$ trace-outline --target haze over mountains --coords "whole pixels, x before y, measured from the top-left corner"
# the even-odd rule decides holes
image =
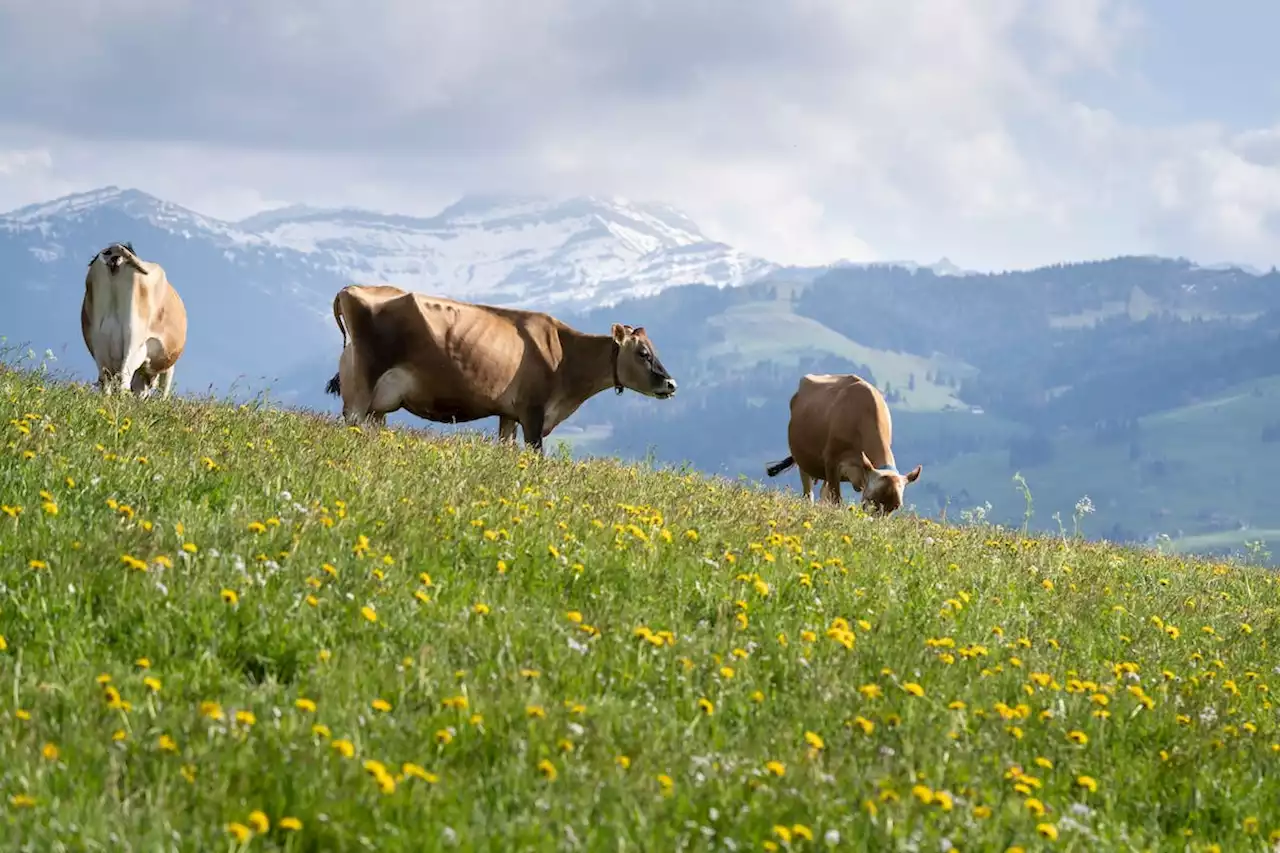
[[[334,292],[348,282],[380,282],[477,301],[549,310],[582,329],[601,331],[614,321],[647,326],[682,390],[669,402],[601,394],[554,434],[582,451],[691,463],[708,472],[761,478],[765,462],[784,456],[787,401],[801,372],[857,371],[876,382],[892,401],[898,462],[925,468],[907,496],[923,514],[956,513],[979,506],[996,520],[1021,523],[1027,504],[1010,479],[1020,471],[1034,494],[1033,528],[1070,527],[1077,502],[1087,493],[1096,512],[1083,521],[1086,535],[1149,540],[1163,533],[1196,550],[1236,547],[1255,539],[1280,541],[1280,500],[1271,486],[1280,470],[1280,275],[1162,258],[1133,257],[999,274],[974,274],[949,261],[785,267],[707,238],[689,218],[666,206],[597,198],[466,197],[430,218],[294,206],[226,223],[133,190],[107,187],[0,215],[0,336],[60,356],[60,366],[87,377],[91,363],[79,335],[78,316],[85,266],[95,252],[112,240],[130,240],[143,258],[162,262],[191,312],[189,345],[175,377],[178,393],[270,388],[274,398],[335,413],[339,402],[320,391],[335,368],[340,339],[330,311]]]

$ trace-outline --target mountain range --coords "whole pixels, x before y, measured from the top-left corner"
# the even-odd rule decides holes
[[[1280,472],[1272,444],[1280,434],[1280,275],[1221,264],[1204,268],[1184,259],[1133,256],[1001,273],[966,271],[944,258],[931,266],[908,261],[793,267],[761,259],[705,236],[689,217],[668,206],[620,199],[466,196],[431,218],[293,205],[228,223],[134,190],[109,187],[28,206],[0,216],[0,333],[10,346],[53,351],[63,368],[86,378],[92,365],[79,335],[78,314],[86,263],[106,243],[128,239],[143,258],[162,262],[191,314],[188,347],[176,373],[177,392],[246,396],[265,391],[281,402],[335,412],[339,403],[321,391],[335,367],[341,338],[330,314],[333,294],[348,282],[380,282],[474,301],[548,310],[582,329],[601,331],[614,321],[646,326],[682,389],[670,402],[601,394],[552,435],[579,451],[693,464],[710,473],[761,479],[764,462],[785,456],[786,403],[802,371],[855,371],[875,381],[891,402],[899,463],[924,465],[924,476],[907,494],[919,513],[956,516],[960,512],[1046,529],[1081,523],[1087,535],[1212,551],[1280,539],[1280,500],[1269,485]],[[1029,509],[1015,473],[1031,488],[1033,513]]]

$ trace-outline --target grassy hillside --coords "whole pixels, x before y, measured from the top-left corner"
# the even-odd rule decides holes
[[[1236,548],[1251,540],[1264,540],[1273,552],[1280,551],[1280,541],[1271,522],[1280,517],[1280,493],[1274,485],[1280,476],[1280,453],[1260,441],[1261,426],[1275,420],[1280,409],[1280,377],[1268,377],[1228,388],[1214,399],[1137,419],[1137,456],[1132,455],[1130,440],[1104,446],[1078,433],[1052,439],[1052,460],[1021,469],[1034,499],[1033,527],[1058,530],[1052,515],[1057,511],[1068,524],[1076,501],[1087,494],[1099,512],[1086,522],[1093,534],[1119,519],[1127,527],[1157,529],[1173,538],[1177,547]],[[1025,510],[1025,500],[1011,479],[1007,452],[993,451],[963,455],[930,471],[929,476],[950,494],[966,488],[971,495],[992,502],[995,517],[1007,521],[1021,520]]]
[[[293,413],[186,400],[134,402],[12,371],[0,373],[4,436],[0,474],[0,841],[33,849],[313,850],[715,849],[966,850],[1259,849],[1280,827],[1280,737],[1268,689],[1280,659],[1275,645],[1277,587],[1272,573],[1058,540],[1025,540],[990,527],[952,528],[904,517],[879,521],[732,484],[598,461],[541,459],[470,437],[358,431]]]
[[[702,361],[727,363],[739,371],[746,371],[763,362],[788,366],[795,365],[802,356],[817,353],[837,356],[850,362],[869,366],[879,384],[897,389],[902,398],[899,406],[905,410],[940,410],[946,407],[967,408],[951,388],[929,381],[925,376],[942,369],[961,380],[977,373],[973,368],[957,360],[936,355],[932,358],[864,346],[833,330],[817,320],[796,314],[788,301],[774,299],[739,304],[706,320],[706,328],[718,332],[721,339],[701,346],[697,354]]]

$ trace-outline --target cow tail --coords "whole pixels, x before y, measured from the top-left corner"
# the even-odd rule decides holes
[[[327,383],[325,389],[326,393],[334,395],[340,395],[341,391],[340,386],[340,374],[336,372]]]
[[[343,347],[346,348],[348,336],[342,315],[340,302],[341,290],[335,297],[333,301],[333,314],[336,323],[342,335]]]
[[[774,477],[787,470],[795,465],[794,457],[790,455],[781,460],[766,467],[766,472],[769,477]]]

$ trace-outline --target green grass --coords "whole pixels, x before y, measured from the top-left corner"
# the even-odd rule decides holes
[[[1242,521],[1263,531],[1244,531],[1245,539],[1270,536],[1272,551],[1280,551],[1280,542],[1270,530],[1280,518],[1280,451],[1261,442],[1261,428],[1280,412],[1280,377],[1269,377],[1226,389],[1217,398],[1139,419],[1142,456],[1131,461],[1128,441],[1099,447],[1091,437],[1075,433],[1053,438],[1054,457],[1050,462],[1022,469],[1034,499],[1033,527],[1057,531],[1052,515],[1057,511],[1069,529],[1075,501],[1088,494],[1098,513],[1083,522],[1090,534],[1117,522],[1133,530],[1157,530],[1177,539],[1229,532]],[[994,517],[1006,523],[1021,523],[1025,502],[1011,479],[1007,451],[990,451],[963,455],[925,472],[949,494],[966,488],[976,501],[990,500]],[[1165,469],[1164,477],[1151,476],[1148,464],[1161,459]]]
[[[326,419],[210,401],[103,398],[85,386],[0,370],[4,439],[0,461],[0,838],[8,849],[231,850],[258,810],[269,823],[241,849],[361,850],[648,850],[885,849],[1036,850],[1260,850],[1280,822],[1280,735],[1267,686],[1279,665],[1273,574],[1064,540],[1028,540],[992,527],[945,527],[904,516],[880,521],[728,483],[610,462],[543,459],[475,437],[352,431]]]
[[[871,368],[878,387],[884,390],[886,382],[902,395],[902,401],[894,406],[903,410],[934,411],[948,407],[967,408],[954,389],[927,381],[926,374],[940,369],[962,380],[976,374],[976,370],[963,362],[941,355],[931,358],[904,352],[882,350],[860,344],[813,319],[794,314],[785,300],[754,302],[736,306],[708,320],[707,325],[724,333],[725,340],[704,345],[699,352],[699,360],[727,362],[739,369],[747,369],[761,362],[785,365],[797,363],[801,355],[816,351],[833,354]],[[907,386],[914,375],[914,390]]]

